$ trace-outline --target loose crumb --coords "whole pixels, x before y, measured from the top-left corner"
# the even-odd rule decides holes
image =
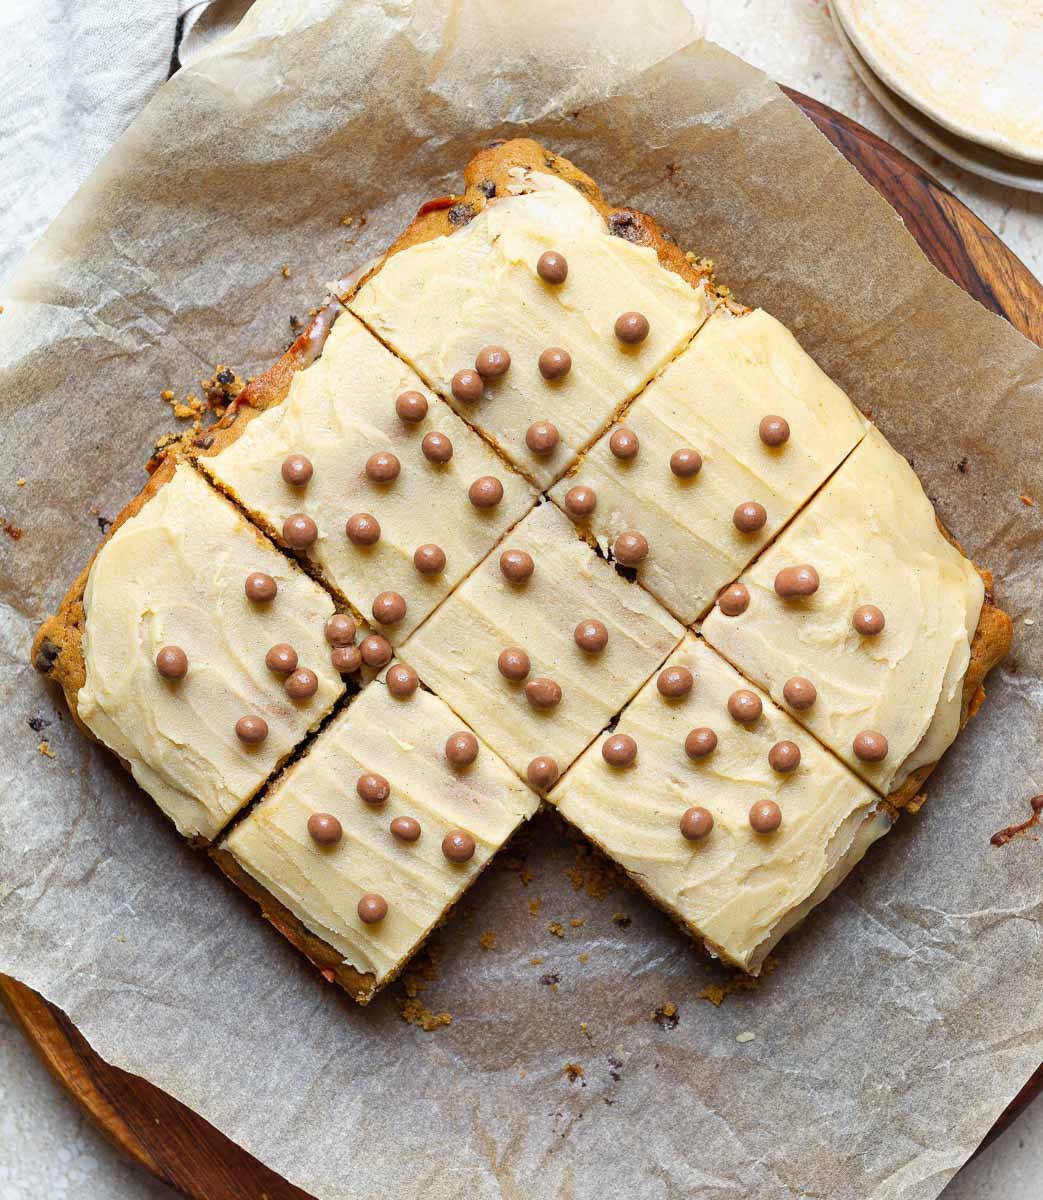
[[[40,754],[49,758],[54,759],[56,756],[49,743],[47,740],[41,740],[37,749]]]
[[[516,872],[523,886],[527,886],[535,877],[534,873],[528,869],[523,858],[516,855],[505,855],[500,861],[500,865],[512,871]]]
[[[754,977],[739,971],[733,972],[723,982],[709,984],[698,993],[698,998],[705,999],[718,1008],[727,996],[734,992],[752,991],[760,988],[762,979],[771,973],[778,964],[778,959],[769,954],[762,964],[760,976]]]
[[[571,1062],[565,1064],[564,1072],[569,1081],[573,1083],[584,1081],[584,1070],[581,1064]]]
[[[589,961],[590,957],[589,953],[583,952],[578,957],[578,961],[582,964],[586,965]]]
[[[541,985],[549,987],[552,991],[556,992],[561,978],[560,973],[553,972],[551,973],[546,973],[540,977],[539,982]]]
[[[624,929],[629,928],[632,922],[632,918],[627,914],[623,912],[617,912],[613,914],[612,920],[619,928]]]
[[[531,965],[537,966],[542,964],[544,960],[542,956],[535,956],[529,959],[530,966]]]
[[[19,488],[26,486],[26,479],[23,477],[19,477],[16,482]]]
[[[496,945],[497,936],[495,932],[491,931],[486,931],[481,936],[479,940],[480,947],[485,951],[490,951],[494,949]]]
[[[529,901],[529,907],[530,915],[534,916],[534,917],[538,915],[542,904],[542,897],[536,896],[535,898]]]
[[[429,982],[438,979],[436,950],[430,947],[415,958],[412,967],[402,975],[404,995],[399,1001],[400,1016],[402,1020],[427,1032],[450,1025],[453,1017],[447,1012],[435,1012],[426,1006],[419,997]]]
[[[585,1022],[580,1022],[580,1032],[585,1035],[585,1036],[589,1034],[589,1030],[588,1023],[584,1021]]]
[[[584,891],[589,896],[600,901],[604,899],[623,883],[623,872],[586,845],[577,844],[574,866],[565,869],[565,873],[572,883],[575,891]]]
[[[744,1031],[736,1036],[735,1041],[738,1043],[743,1044],[751,1042],[755,1040],[756,1036],[752,1031]]]
[[[3,520],[0,524],[0,527],[9,538],[16,541],[22,538],[24,530],[20,527],[7,520]]]
[[[679,1010],[677,1004],[673,1002],[667,1002],[654,1009],[651,1015],[654,1022],[662,1028],[667,1029],[675,1029],[679,1022]]]
[[[1035,502],[1033,498],[1026,494],[1021,494],[1020,499],[1023,505],[1030,507],[1034,506]]]
[[[551,922],[548,926],[548,931],[553,935],[559,938],[564,938],[564,926],[559,922]]]
[[[205,410],[205,406],[201,398],[194,393],[188,393],[183,400],[178,400],[172,390],[165,390],[160,394],[162,400],[169,405],[176,420],[190,420],[198,424]]]
[[[246,386],[246,382],[232,369],[224,364],[218,364],[210,378],[198,380],[207,405],[218,417],[224,414],[229,404],[239,396]]]
[[[290,269],[288,264],[284,264],[281,268],[281,273],[282,277],[287,279],[290,278]]]
[[[439,1028],[452,1024],[452,1016],[447,1012],[436,1013],[425,1006],[418,998],[407,998],[400,1003],[400,1016],[407,1023],[415,1026],[426,1032],[431,1032]]]
[[[578,928],[582,927],[585,923],[585,918],[581,917],[573,918],[569,921],[571,928]]]

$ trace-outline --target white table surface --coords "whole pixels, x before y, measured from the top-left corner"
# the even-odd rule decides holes
[[[784,82],[848,114],[929,168],[1010,245],[1037,276],[1043,275],[1043,196],[1015,192],[975,178],[922,149],[877,106],[850,69],[834,35],[824,0],[688,0],[693,11],[704,15],[709,37]],[[9,1200],[173,1200],[176,1194],[121,1157],[50,1077],[0,1009],[0,1199]],[[55,174],[37,139],[27,144],[0,129],[0,159],[7,164],[9,194],[17,175],[19,194],[36,177],[32,207],[4,204],[5,181],[0,177],[0,221],[8,224],[0,241],[0,280],[87,173],[106,146],[165,76],[177,9],[190,7],[192,0],[145,0],[116,32],[99,19],[95,24],[102,70],[117,74],[124,64],[134,64],[134,86],[104,89],[113,100],[86,115],[67,101],[50,105],[45,115],[48,136],[59,149],[65,132],[75,133],[80,155],[74,168]],[[1036,1102],[989,1148],[955,1176],[942,1200],[1040,1200],[1043,1188],[1043,1102]],[[1,0],[0,21],[0,93],[22,97],[33,88],[30,76],[43,59],[62,62],[68,11],[59,0]],[[151,57],[142,50],[142,9],[151,9]],[[228,0],[240,10],[243,0]]]

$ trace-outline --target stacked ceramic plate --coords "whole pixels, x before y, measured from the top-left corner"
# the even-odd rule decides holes
[[[1033,0],[832,0],[830,8],[837,33],[853,66],[871,93],[899,124],[941,155],[980,176],[1012,186],[1043,193],[1043,2]]]

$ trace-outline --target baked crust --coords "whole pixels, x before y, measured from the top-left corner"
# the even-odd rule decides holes
[[[360,1004],[367,1004],[378,989],[375,975],[369,972],[362,973],[345,961],[333,947],[312,932],[285,906],[244,870],[230,852],[212,845],[208,851],[209,856],[233,883],[259,906],[263,917],[315,965],[327,980],[337,983]],[[386,986],[401,968],[402,964],[381,986]]]
[[[337,296],[316,312],[308,326],[269,370],[251,380],[228,407],[223,417],[197,438],[184,440],[184,449],[195,458],[213,457],[236,440],[254,416],[284,401],[294,375],[316,359],[331,326],[344,309],[344,304],[392,255],[415,244],[449,235],[469,223],[493,198],[509,194],[512,169],[521,168],[553,174],[574,186],[600,213],[615,236],[655,250],[661,264],[695,287],[706,285],[715,299],[737,314],[749,311],[715,283],[713,265],[685,253],[653,217],[633,208],[609,205],[594,181],[567,160],[548,151],[535,141],[523,138],[491,144],[474,156],[464,170],[465,189],[461,194],[436,198],[423,204],[407,228],[382,256],[339,282]]]
[[[985,698],[984,680],[989,671],[1005,657],[1009,650],[1012,637],[1012,623],[1009,615],[995,605],[992,573],[973,563],[983,581],[985,590],[984,599],[970,647],[970,659],[963,683],[960,726],[961,731],[980,708]],[[919,768],[908,777],[901,787],[887,796],[885,803],[895,816],[904,808],[911,812],[917,812],[927,798],[920,790],[940,759]],[[946,538],[963,554],[963,549],[938,520],[939,528]]]
[[[452,917],[456,907],[455,903],[446,909],[429,932],[399,964],[378,983],[373,972],[361,972],[345,961],[340,953],[326,941],[310,931],[297,916],[247,872],[229,851],[217,845],[207,847],[207,854],[233,883],[260,907],[263,917],[315,965],[327,981],[337,983],[361,1005],[365,1005],[400,976],[414,956],[435,930],[440,928]],[[521,823],[499,848],[482,866],[465,891],[470,891],[478,880],[532,818]],[[546,806],[542,804],[535,812],[541,812]]]
[[[42,623],[35,636],[31,651],[31,660],[35,669],[49,678],[61,688],[72,719],[83,734],[92,740],[105,745],[81,719],[78,712],[78,693],[87,681],[83,645],[86,617],[83,601],[90,572],[100,552],[121,526],[141,511],[172,478],[183,457],[175,448],[169,448],[157,461],[150,460],[152,471],[147,483],[116,517],[64,597],[57,612]],[[296,747],[275,762],[269,778],[279,772],[296,752]],[[194,846],[206,846],[210,842],[200,834],[186,839]],[[131,764],[106,745],[127,772],[131,773]]]
[[[737,315],[750,311],[715,282],[713,264],[685,253],[654,218],[636,209],[608,204],[595,182],[569,161],[549,151],[530,138],[494,143],[477,153],[464,170],[465,188],[461,194],[437,198],[422,205],[411,223],[380,259],[341,281],[337,295],[315,312],[310,323],[270,368],[250,381],[229,405],[221,419],[198,435],[186,434],[149,460],[150,479],[140,493],[122,510],[70,588],[56,614],[42,623],[32,646],[32,664],[62,687],[73,720],[88,737],[97,740],[77,715],[77,695],[86,680],[82,644],[85,620],[83,597],[91,567],[104,544],[123,523],[138,513],[173,475],[177,463],[186,457],[200,459],[215,455],[236,440],[254,416],[284,401],[295,374],[316,360],[332,324],[344,310],[344,303],[394,253],[421,242],[450,234],[469,223],[491,199],[508,193],[512,169],[518,167],[553,174],[574,186],[604,217],[612,233],[637,245],[653,247],[661,264],[695,286],[706,286],[715,300]],[[317,966],[326,978],[335,981],[362,1005],[378,991],[374,975],[353,969],[331,945],[310,932],[290,911],[245,872],[230,853],[211,845],[208,854],[231,881],[259,905],[265,918]],[[969,666],[963,684],[960,730],[984,703],[984,676],[1007,654],[1011,639],[1011,618],[994,604],[992,574],[976,566],[985,583],[985,598],[971,645]],[[925,800],[921,787],[937,763],[923,765],[881,803],[895,817],[903,808],[915,813]],[[682,929],[694,933],[673,911],[664,909]],[[938,522],[943,534],[962,552],[962,548]],[[662,908],[637,879],[634,884]],[[402,965],[381,984],[382,988],[396,976]]]
[[[114,520],[64,597],[57,612],[43,622],[36,634],[31,651],[31,660],[36,670],[52,679],[62,690],[72,718],[83,733],[93,740],[98,740],[93,733],[78,717],[77,694],[87,681],[82,644],[86,618],[83,603],[84,594],[91,569],[101,550],[123,524],[139,513],[145,506],[173,476],[178,457],[172,452],[167,452],[160,458],[144,488],[125,507]],[[120,759],[123,766],[129,770],[129,764]]]
[[[653,247],[662,266],[676,273],[694,287],[708,284],[718,298],[727,298],[727,289],[716,289],[712,264],[687,255],[653,217],[633,208],[608,204],[594,181],[572,163],[548,150],[532,139],[520,138],[490,144],[475,155],[464,170],[465,189],[462,194],[437,198],[422,205],[413,221],[392,245],[377,265],[358,280],[342,300],[356,290],[392,255],[413,245],[452,233],[467,224],[485,208],[490,199],[510,194],[511,171],[520,168],[554,175],[576,188],[601,214],[613,234],[636,245]],[[742,305],[734,305],[738,311],[745,311]]]

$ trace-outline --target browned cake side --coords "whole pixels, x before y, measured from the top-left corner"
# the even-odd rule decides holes
[[[218,422],[200,434],[186,436],[150,462],[151,478],[139,494],[123,509],[65,597],[57,613],[43,623],[33,643],[33,666],[62,686],[72,717],[88,736],[94,737],[77,718],[76,697],[85,680],[82,640],[84,620],[83,595],[91,565],[101,547],[120,525],[138,512],[172,476],[179,456],[205,457],[217,453],[236,439],[254,415],[284,401],[295,373],[316,359],[330,327],[343,308],[335,299],[317,313],[308,327],[267,371],[250,381]],[[603,215],[612,233],[633,243],[654,248],[662,265],[695,286],[706,284],[735,313],[748,311],[714,283],[712,265],[685,254],[653,218],[635,209],[608,205],[595,183],[571,163],[529,139],[517,139],[483,148],[465,168],[465,192],[427,202],[385,255],[462,228],[496,195],[506,194],[511,168],[522,167],[554,174],[574,185]],[[330,945],[310,932],[294,915],[247,874],[229,853],[212,846],[208,852],[224,873],[261,907],[264,917],[323,972],[361,1003],[369,1002],[376,990],[374,975],[355,971]],[[964,680],[961,728],[984,700],[983,677],[1008,651],[1011,635],[1010,618],[994,605],[991,574],[979,568],[986,585],[985,600],[971,647],[971,662]],[[935,764],[922,767],[885,801],[895,812],[904,807],[914,812],[924,800],[919,790]],[[340,298],[345,299],[373,273],[380,265],[352,279]]]
[[[615,207],[607,203],[596,183],[569,161],[553,153],[531,139],[516,139],[489,146],[477,153],[464,170],[465,190],[461,195],[439,198],[422,206],[414,220],[389,249],[385,258],[412,245],[451,233],[464,226],[483,209],[490,198],[507,193],[511,167],[520,167],[554,174],[576,187],[601,213],[613,233],[633,243],[654,248],[662,265],[694,285],[708,284],[736,315],[750,310],[731,299],[727,288],[718,288],[714,280],[712,263],[689,257],[650,215],[627,207]],[[961,729],[984,701],[983,680],[990,669],[1004,658],[1010,647],[1011,625],[1008,615],[994,605],[992,574],[975,564],[985,584],[985,599],[971,646],[971,659],[963,686]],[[924,800],[919,791],[937,763],[922,766],[887,800],[896,810],[905,807],[915,811]],[[381,268],[380,263],[356,282],[353,291]],[[942,533],[963,553],[962,548],[939,522]]]
[[[661,265],[679,275],[693,286],[713,283],[713,264],[687,255],[654,218],[638,210],[609,204],[594,181],[568,160],[551,152],[532,139],[521,138],[492,144],[478,152],[464,170],[465,191],[461,194],[434,199],[422,205],[413,221],[387,251],[386,257],[415,244],[451,234],[468,223],[495,197],[508,195],[512,168],[522,168],[555,175],[574,186],[603,216],[611,233],[633,244],[655,248]],[[379,263],[373,270],[360,278],[352,292],[381,267]],[[727,289],[720,289],[721,296],[727,296]]]
[[[993,578],[990,572],[974,564],[985,585],[984,600],[970,648],[970,661],[963,682],[960,730],[977,713],[985,699],[984,679],[988,672],[1004,658],[1009,651],[1012,635],[1012,625],[1009,615],[995,605],[993,590]],[[937,765],[937,762],[926,764],[910,775],[902,786],[887,797],[887,802],[896,812],[904,807],[912,812],[918,811],[926,797],[921,791],[923,784]],[[963,554],[962,548],[939,521],[939,528],[951,543]]]
[[[215,846],[208,850],[209,855],[227,877],[242,891],[259,906],[265,919],[314,964],[328,981],[337,983],[361,1004],[369,1003],[377,989],[376,978],[372,973],[362,973],[344,961],[340,953],[312,932],[287,908],[243,869],[231,853]]]
[[[661,264],[696,287],[707,283],[733,312],[747,311],[714,285],[712,264],[688,256],[651,216],[631,208],[608,205],[595,182],[567,160],[550,152],[531,139],[515,139],[482,149],[464,170],[465,190],[461,195],[443,197],[423,203],[411,224],[372,268],[355,273],[347,279],[339,300],[346,301],[392,254],[417,243],[452,234],[473,219],[494,196],[506,195],[512,168],[523,167],[554,174],[576,187],[601,213],[613,234],[633,243],[654,248]],[[344,307],[335,299],[316,313],[311,323],[270,369],[252,380],[230,404],[220,420],[185,445],[194,458],[212,457],[235,441],[256,414],[283,402],[294,375],[314,361],[331,326]]]
[[[181,456],[176,447],[171,447],[160,457],[143,489],[118,514],[63,599],[57,612],[42,623],[35,636],[31,652],[31,660],[36,670],[60,686],[72,719],[85,736],[102,744],[90,728],[80,719],[77,702],[78,693],[86,681],[86,670],[82,644],[86,618],[83,600],[91,567],[104,546],[122,525],[140,512],[172,478]],[[282,757],[271,770],[273,777],[293,755],[293,750]],[[203,836],[188,838],[193,845],[202,846],[209,844]],[[126,771],[131,772],[130,764],[117,754],[117,759]]]
[[[115,519],[63,599],[57,613],[45,620],[38,630],[32,646],[31,657],[35,669],[50,678],[62,688],[70,712],[75,722],[86,735],[95,740],[92,732],[80,721],[77,708],[77,695],[85,682],[85,667],[82,646],[85,618],[83,598],[91,568],[102,548],[123,524],[138,513],[173,476],[177,461],[174,453],[167,453],[160,458],[144,488],[125,507]]]

